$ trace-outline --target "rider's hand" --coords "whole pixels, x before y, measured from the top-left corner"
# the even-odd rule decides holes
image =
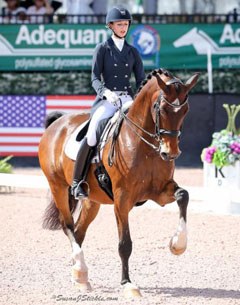
[[[108,101],[109,102],[113,105],[116,106],[118,105],[119,98],[117,94],[114,92],[108,89],[106,89],[104,93],[104,95]]]

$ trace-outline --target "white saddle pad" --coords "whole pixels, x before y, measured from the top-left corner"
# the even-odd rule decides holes
[[[87,123],[89,121],[87,120],[74,130],[74,131],[70,136],[66,143],[64,151],[68,158],[69,157],[71,159],[75,161],[82,141],[76,141],[77,136],[79,133]]]
[[[82,141],[76,141],[76,139],[78,134],[83,128],[87,123],[89,121],[85,121],[85,122],[75,129],[73,133],[72,133],[67,141],[65,146],[64,151],[68,158],[69,158],[74,161],[76,161],[76,159],[79,149],[81,145]],[[117,121],[118,118],[120,114],[118,110],[107,124],[103,132],[103,138],[101,138],[101,152],[107,140],[111,135],[112,134],[107,131],[111,129],[111,128]],[[124,111],[128,109],[130,107],[131,103],[125,103],[123,106],[122,110]],[[97,155],[92,159],[92,163],[98,162],[98,155]]]

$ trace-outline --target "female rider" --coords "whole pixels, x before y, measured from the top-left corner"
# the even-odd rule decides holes
[[[108,13],[106,17],[106,26],[112,31],[112,35],[108,40],[97,45],[93,56],[91,81],[97,95],[93,108],[94,110],[86,136],[83,140],[77,156],[75,165],[71,192],[75,199],[86,198],[88,195],[83,186],[85,182],[87,164],[90,160],[94,152],[94,149],[97,143],[96,132],[99,122],[104,119],[111,117],[117,110],[119,106],[119,99],[120,95],[122,104],[133,101],[133,91],[130,82],[130,78],[133,71],[137,89],[145,77],[142,60],[136,48],[127,43],[125,39],[131,22],[131,16],[128,10],[121,6],[114,6]]]

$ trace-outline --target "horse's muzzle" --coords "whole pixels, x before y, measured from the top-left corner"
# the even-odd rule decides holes
[[[172,161],[176,159],[180,156],[181,152],[180,150],[178,154],[172,154],[165,152],[160,152],[160,154],[161,158],[165,161]]]

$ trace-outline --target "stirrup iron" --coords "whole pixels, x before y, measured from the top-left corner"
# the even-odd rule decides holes
[[[83,198],[88,198],[90,190],[90,188],[88,182],[84,180],[81,180],[74,188],[72,192],[72,194],[76,200],[85,199]],[[87,190],[85,192],[84,186],[85,186]]]

